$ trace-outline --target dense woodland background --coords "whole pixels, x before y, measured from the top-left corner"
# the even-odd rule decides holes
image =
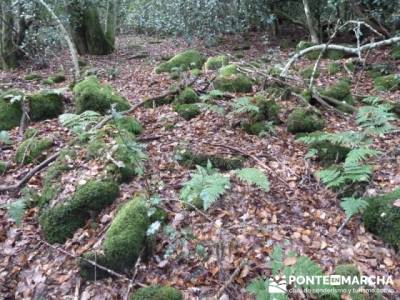
[[[126,0],[109,1],[103,0],[2,0],[0,4],[0,299],[129,299],[133,300],[218,299],[398,299],[400,295],[400,95],[400,2],[383,0],[227,0],[158,1]],[[297,282],[282,286],[282,294],[270,288],[276,278],[299,276],[342,275],[357,279],[353,283],[333,286]],[[380,285],[356,281],[363,276],[384,276],[391,279]]]

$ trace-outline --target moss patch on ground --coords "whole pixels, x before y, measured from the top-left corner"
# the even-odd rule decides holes
[[[180,92],[175,101],[175,103],[180,104],[191,104],[195,103],[199,101],[199,97],[195,91],[191,88],[187,87],[189,88],[186,88],[182,91]]]
[[[215,79],[214,84],[215,89],[225,92],[230,92],[247,93],[252,92],[252,87],[253,83],[252,83],[251,79],[242,74],[235,74],[237,75],[223,76],[219,76]]]
[[[150,222],[145,201],[140,197],[136,197],[127,203],[119,210],[110,227],[106,233],[102,248],[104,254],[99,254],[105,266],[117,272],[124,272],[133,267],[146,243],[146,233]],[[93,280],[96,272],[94,266],[81,259],[80,266],[80,273],[82,277],[88,280]]]
[[[104,208],[112,203],[117,197],[120,189],[116,183],[109,181],[96,181],[92,180],[77,188],[75,193],[70,200],[45,210],[40,215],[39,220],[45,239],[50,243],[63,243],[66,239],[70,238],[77,229],[83,226],[90,217],[99,213]]]
[[[366,199],[368,206],[363,213],[362,217],[366,229],[381,238],[387,243],[397,250],[400,250],[400,207],[394,205],[394,202],[400,198],[400,188],[398,188],[392,192],[374,197]]]
[[[136,135],[143,133],[144,129],[142,124],[135,118],[130,116],[123,116],[123,117],[116,119],[115,122],[118,128],[125,130]]]
[[[19,164],[25,164],[34,162],[35,160],[39,160],[45,157],[44,152],[49,149],[53,146],[53,140],[49,138],[43,138],[31,137],[22,142],[17,149],[15,155],[15,162]]]
[[[90,110],[98,112],[102,114],[106,113],[110,109],[112,104],[116,105],[116,111],[122,111],[126,110],[130,108],[130,104],[125,98],[120,95],[109,85],[100,83],[96,76],[90,76],[74,86],[73,90],[75,98],[76,110],[79,114],[87,110]]]
[[[179,69],[185,71],[197,68],[197,69],[201,69],[204,62],[204,59],[200,52],[196,50],[189,50],[178,54],[166,62],[162,63],[155,69],[156,73],[172,72],[175,69]]]
[[[228,65],[229,61],[229,58],[225,55],[218,55],[220,56],[209,57],[206,62],[204,66],[206,70],[217,70],[224,66]]]
[[[288,131],[292,133],[307,133],[317,131],[323,129],[325,125],[325,121],[322,116],[318,114],[314,111],[309,109],[301,108],[297,108],[288,116],[287,127]]]
[[[375,88],[376,89],[380,91],[392,91],[400,89],[400,74],[391,74],[389,75],[376,77],[374,80],[374,84]]]
[[[194,104],[176,104],[174,107],[174,111],[178,113],[181,117],[188,121],[194,118],[200,114],[202,112],[201,111],[198,105]]]
[[[166,286],[150,286],[148,287],[140,288],[131,296],[130,300],[181,300],[184,298],[183,297],[182,293],[178,290],[172,287]]]

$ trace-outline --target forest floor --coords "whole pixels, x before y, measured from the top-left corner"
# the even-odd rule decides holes
[[[187,299],[212,297],[221,289],[235,270],[241,265],[240,271],[224,293],[232,299],[248,299],[245,288],[253,278],[262,275],[270,275],[267,267],[268,259],[275,245],[280,244],[286,252],[290,250],[309,257],[323,267],[325,272],[332,272],[338,263],[353,262],[364,275],[393,276],[398,294],[387,295],[389,300],[400,297],[400,257],[380,240],[366,231],[359,217],[352,218],[342,231],[337,232],[346,217],[336,196],[317,181],[313,174],[319,167],[318,163],[304,159],[308,149],[287,132],[285,124],[288,114],[302,102],[295,98],[280,101],[282,125],[276,126],[276,133],[267,137],[249,136],[242,129],[233,129],[227,117],[213,112],[206,112],[189,121],[182,120],[169,105],[154,108],[141,108],[133,114],[146,128],[141,138],[150,138],[144,143],[149,157],[145,176],[122,186],[119,199],[97,217],[96,227],[89,224],[75,233],[65,244],[51,247],[43,242],[35,208],[27,210],[21,225],[17,226],[4,209],[0,209],[0,299],[125,299],[126,295],[141,285],[160,283],[169,284],[183,291]],[[81,282],[77,260],[74,256],[78,256],[97,245],[120,205],[149,183],[156,188],[168,212],[170,232],[160,232],[157,236],[157,247],[151,261],[140,263],[133,288],[129,286],[130,273],[124,278],[112,278],[94,282]],[[225,148],[209,145],[221,144],[235,147],[258,158],[270,168],[269,178],[271,190],[266,193],[235,180],[231,189],[203,215],[196,211],[185,211],[178,200],[179,188],[189,177],[191,171],[175,162],[175,148],[184,142],[190,144],[191,148],[203,153],[225,155],[238,155]],[[168,75],[155,74],[154,68],[163,56],[170,56],[189,47],[184,41],[173,39],[158,40],[139,36],[125,36],[120,38],[117,49],[112,55],[101,57],[86,57],[89,65],[100,70],[100,79],[108,82],[134,104],[148,97],[160,94],[168,90],[173,82]],[[385,153],[376,164],[373,179],[367,189],[368,196],[390,191],[400,186],[400,136],[397,132],[375,140],[374,145]],[[290,50],[280,50],[275,42],[264,43],[258,34],[251,37],[251,48],[243,51],[243,61],[249,61],[271,53],[283,62],[287,60]],[[0,83],[4,87],[33,91],[43,88],[42,84],[24,80],[25,75],[31,72],[25,68],[10,72],[0,72]],[[73,135],[55,119],[33,124],[40,134],[54,136],[57,144],[51,151],[62,149]],[[341,116],[321,108],[327,123],[327,130],[333,132],[357,129],[353,115]],[[240,37],[229,36],[219,47],[205,48],[200,44],[194,45],[209,55],[220,53],[234,54],[233,47],[242,41]],[[0,180],[0,184],[13,184],[31,169],[32,165],[20,166],[13,163]],[[355,76],[353,83],[354,93],[369,95],[378,94],[373,89],[372,81],[366,74],[359,78]],[[68,53],[61,53],[48,68],[35,71],[44,77],[55,72],[69,60]],[[321,86],[334,82],[345,74],[328,75],[326,70],[327,61],[323,61],[321,67],[323,71],[316,84]],[[371,62],[390,61],[386,49],[373,52],[367,59]],[[133,59],[134,51],[129,45],[143,45],[149,52],[149,58]],[[0,152],[0,159],[12,162],[18,142],[10,148]],[[378,93],[384,100],[399,101],[400,92]],[[29,187],[40,189],[42,182],[42,173],[30,179]],[[62,178],[62,185],[73,186],[79,178],[70,176]],[[13,194],[0,194],[0,206],[14,200]],[[249,157],[244,164],[249,167],[258,166],[255,161]],[[96,164],[86,167],[88,173],[96,173]],[[11,130],[12,140],[18,140],[18,129]],[[297,65],[308,65],[310,61],[303,59]],[[400,61],[396,68],[400,72]],[[67,86],[63,83],[56,87]]]

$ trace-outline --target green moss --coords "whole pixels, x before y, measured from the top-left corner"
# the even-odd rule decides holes
[[[33,137],[37,135],[38,134],[38,130],[35,128],[30,127],[26,129],[24,133],[23,140],[25,140]]]
[[[239,71],[237,65],[233,64],[229,64],[229,65],[224,66],[218,70],[220,71],[218,72],[220,76],[229,76],[239,74]]]
[[[190,120],[190,119],[194,118],[201,113],[201,111],[197,104],[178,104],[174,106],[174,111],[178,113],[180,116],[186,120]]]
[[[349,148],[338,145],[333,144],[329,142],[319,142],[321,143],[316,143],[310,146],[312,148],[317,150],[317,156],[320,161],[321,161],[326,165],[328,165],[341,162],[345,160],[346,156],[350,151],[350,149]]]
[[[400,207],[394,205],[394,201],[400,199],[400,188],[398,188],[390,193],[366,199],[368,203],[368,206],[365,210],[362,216],[366,229],[381,238],[386,242],[397,250],[400,250]]]
[[[227,56],[223,55],[221,55],[217,56],[208,58],[205,64],[205,69],[208,70],[216,70],[228,64],[229,63],[229,59]]]
[[[236,74],[238,75],[224,76],[219,76],[215,79],[214,84],[215,89],[217,89],[224,92],[232,92],[247,93],[252,92],[252,83],[251,79],[250,79],[244,75],[240,74]]]
[[[110,273],[102,269],[98,268],[96,268],[96,272],[93,271],[94,266],[89,262],[87,260],[93,261],[97,263],[97,264],[105,267],[109,264],[104,254],[93,252],[87,252],[82,255],[82,259],[79,260],[79,270],[80,276],[86,280],[100,280],[105,278],[110,277]]]
[[[294,133],[307,133],[320,130],[324,128],[325,122],[323,118],[312,110],[310,110],[303,108],[297,108],[288,116],[287,127],[289,132]]]
[[[146,108],[152,108],[159,107],[165,105],[171,104],[174,100],[174,98],[169,96],[167,97],[166,97],[152,101],[146,101],[143,106]]]
[[[46,79],[41,82],[45,85],[51,85],[55,84],[54,81],[53,81],[50,79]]]
[[[184,90],[180,92],[180,93],[175,101],[176,103],[181,104],[192,104],[198,102],[199,98],[199,97],[195,91],[191,88],[185,88]]]
[[[345,56],[344,52],[339,50],[335,50],[329,49],[331,50],[326,51],[325,57],[332,60],[338,60],[344,58]]]
[[[30,81],[37,81],[42,79],[42,76],[38,74],[32,73],[30,74],[29,74],[25,76],[25,80]]]
[[[394,68],[393,64],[373,64],[368,67],[368,74],[373,78],[379,77],[385,75],[389,75],[395,71],[395,66]]]
[[[400,58],[400,44],[394,44],[396,45],[392,45],[391,54],[392,58],[396,60],[399,60]]]
[[[23,94],[19,92],[15,91],[4,92],[4,93],[0,94],[0,130],[9,130],[19,125],[22,116],[22,112],[21,105],[19,101],[13,101],[15,96],[22,99]]]
[[[243,165],[243,159],[239,158],[226,159],[222,157],[216,155],[202,154],[197,154],[187,149],[183,149],[177,153],[177,159],[180,164],[184,166],[189,168],[193,168],[198,165],[206,167],[209,160],[213,166],[218,169],[224,171],[232,170],[241,168]]]
[[[63,72],[59,72],[55,74],[48,77],[47,79],[49,82],[56,83],[60,83],[65,81],[66,79],[65,74]]]
[[[2,160],[0,160],[0,174],[2,174],[6,171],[8,166],[6,162]]]
[[[130,299],[131,300],[181,300],[184,298],[183,297],[182,293],[178,290],[172,287],[166,286],[149,286],[151,287],[147,287],[141,288],[134,293]]]
[[[356,67],[353,62],[348,62],[344,64],[346,65],[345,66],[347,69],[348,70],[353,73],[356,71]]]
[[[354,103],[354,100],[351,93],[351,85],[349,81],[347,80],[340,80],[339,82],[328,87],[328,88],[321,92],[322,95],[330,97],[340,101],[343,101],[350,105]]]
[[[255,119],[259,121],[270,121],[276,124],[280,123],[279,115],[280,107],[276,102],[275,100],[269,100],[265,95],[258,93],[253,99],[253,100],[259,109],[259,113],[257,115]]]
[[[39,139],[41,138],[32,137],[22,142],[16,151],[15,155],[15,159],[16,163],[21,164],[25,164],[33,162],[38,159],[43,158],[45,151],[51,148],[53,144],[53,140],[49,138],[45,138]]]
[[[301,41],[297,44],[296,48],[296,51],[299,52],[302,50],[306,49],[310,47],[315,46],[315,44],[307,41]],[[318,50],[314,50],[316,51],[312,51],[306,54],[306,57],[311,60],[315,60],[319,57],[320,51]]]
[[[263,132],[265,131],[266,127],[265,122],[259,121],[261,122],[249,123],[244,123],[242,126],[246,133],[253,135],[259,135]]]
[[[90,76],[77,84],[76,84],[73,90],[75,98],[76,108],[77,113],[81,113],[88,110],[96,111],[103,114],[107,112],[111,107],[112,104],[116,104],[116,110],[121,111],[126,110],[130,108],[130,104],[125,98],[121,96],[110,86],[105,84],[101,85],[96,76]]]
[[[39,218],[45,238],[50,243],[63,243],[68,238],[72,237],[73,233],[79,228],[82,227],[91,216],[91,214],[97,214],[104,208],[112,203],[118,195],[119,189],[116,183],[108,181],[90,181],[85,184],[77,188],[77,190],[71,199],[59,205],[43,211]]]
[[[340,64],[336,63],[330,63],[328,66],[328,71],[329,75],[334,75],[339,72],[341,71],[341,67]]]
[[[35,121],[39,121],[43,120],[57,117],[63,113],[64,107],[64,102],[63,104],[64,97],[60,94],[53,91],[41,91],[41,92],[27,96],[27,100],[29,101],[30,113],[29,113],[31,120]]]
[[[144,130],[143,126],[142,125],[136,118],[129,116],[124,116],[122,117],[115,120],[117,121],[115,121],[118,128],[126,130],[126,131],[134,134],[137,135],[141,134]]]
[[[199,51],[195,50],[189,50],[178,54],[166,62],[162,63],[155,69],[156,73],[170,72],[177,68],[184,71],[196,68],[200,69],[204,63],[204,59]]]
[[[313,73],[314,66],[312,65],[310,66],[305,68],[300,72],[301,76],[305,79],[310,79]],[[320,75],[320,71],[317,69],[315,73],[315,78],[318,78]]]
[[[380,91],[392,91],[400,89],[400,75],[396,74],[392,74],[390,75],[375,77],[374,82],[375,89],[379,90]]]
[[[150,221],[147,212],[147,208],[145,203],[140,197],[136,197],[127,203],[119,210],[105,236],[105,239],[102,248],[104,255],[101,259],[106,267],[118,272],[123,272],[133,267],[146,243],[146,234]],[[84,262],[81,262],[80,267],[80,273],[88,280],[94,279],[95,274],[95,270],[93,266]]]

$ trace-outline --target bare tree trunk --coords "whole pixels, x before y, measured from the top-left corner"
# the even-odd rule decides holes
[[[74,73],[74,80],[78,80],[80,76],[80,72],[78,60],[78,54],[74,44],[69,35],[69,34],[65,28],[60,20],[54,12],[43,0],[39,0],[39,1],[46,9],[55,20],[57,22],[60,29],[68,45],[75,72]]]
[[[13,40],[14,36],[14,20],[13,15],[11,11],[11,1],[3,0],[0,4],[0,68],[7,69],[13,68],[17,67],[18,61],[18,55],[19,51],[15,44]]]
[[[303,4],[307,22],[308,27],[312,42],[317,44],[319,43],[319,39],[318,34],[315,28],[311,12],[310,7],[308,0],[303,0]]]

